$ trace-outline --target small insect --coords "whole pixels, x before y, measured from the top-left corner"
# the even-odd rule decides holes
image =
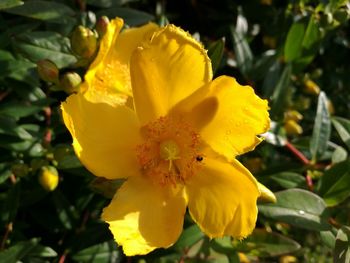
[[[203,161],[203,157],[201,156],[197,156],[196,159],[196,161],[200,162]]]

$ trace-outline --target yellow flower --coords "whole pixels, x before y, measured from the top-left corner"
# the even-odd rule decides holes
[[[110,179],[127,178],[112,200],[109,206],[104,209],[102,217],[108,223],[117,243],[122,246],[126,255],[146,254],[159,247],[167,248],[175,242],[182,231],[187,206],[191,217],[210,238],[228,235],[241,239],[250,234],[255,226],[257,215],[257,199],[260,195],[259,187],[255,179],[246,168],[237,161],[235,157],[253,149],[261,140],[257,135],[265,132],[269,127],[268,105],[266,101],[257,97],[251,87],[239,85],[234,78],[223,76],[212,81],[211,63],[204,48],[187,33],[171,24],[156,31],[151,37],[143,41],[133,53],[130,60],[130,68],[132,88],[132,107],[127,104],[111,104],[109,96],[114,97],[104,83],[90,77],[90,83],[96,80],[100,90],[105,90],[105,95],[94,101],[85,94],[73,94],[62,105],[64,121],[73,138],[73,145],[77,155],[85,166],[95,175]],[[121,81],[119,74],[109,75],[106,68],[105,78],[113,80],[107,83],[117,83]],[[114,54],[110,54],[107,59],[113,64],[117,58]],[[102,64],[100,70],[104,69]]]

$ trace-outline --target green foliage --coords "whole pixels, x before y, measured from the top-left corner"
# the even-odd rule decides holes
[[[58,82],[50,83],[41,80],[36,69],[38,61],[48,59],[60,69],[60,77],[69,72],[83,76],[92,58],[82,58],[72,51],[70,39],[72,31],[80,25],[90,29],[94,37],[96,21],[101,16],[122,17],[128,26],[136,26],[152,21],[164,25],[169,21],[199,36],[210,56],[215,75],[231,75],[243,84],[251,85],[259,95],[268,100],[272,123],[270,131],[263,136],[267,139],[253,152],[238,158],[263,183],[276,194],[276,204],[259,203],[259,213],[256,230],[245,241],[233,240],[229,237],[209,240],[191,220],[189,216],[185,217],[184,230],[176,243],[170,248],[156,250],[148,255],[131,258],[132,262],[241,262],[245,255],[252,262],[289,262],[287,256],[293,256],[293,262],[350,262],[350,164],[349,153],[350,149],[349,34],[349,2],[342,0],[318,1],[209,1],[91,0],[64,1],[58,0],[1,0],[0,8],[0,262],[125,262],[126,257],[114,241],[107,225],[99,219],[102,211],[115,191],[123,182],[96,178],[81,165],[71,146],[71,138],[61,120],[59,105],[67,96]],[[40,170],[48,165],[58,170],[60,180],[57,188],[50,192],[45,190],[38,181]],[[290,133],[286,126],[289,111],[298,111],[304,118],[292,120],[303,130],[302,134]]]

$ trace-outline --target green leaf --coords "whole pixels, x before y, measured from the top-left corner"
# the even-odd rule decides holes
[[[270,113],[273,119],[277,119],[282,117],[284,111],[283,110],[285,105],[287,101],[289,87],[291,78],[291,74],[292,70],[291,65],[286,65],[274,90],[274,92],[271,98],[272,102],[272,105]]]
[[[73,260],[77,262],[81,262],[100,263],[109,262],[111,263],[120,261],[120,253],[114,240],[110,240],[110,241],[105,242],[89,247],[77,252],[77,253],[72,256]]]
[[[33,240],[19,242],[13,246],[12,246],[8,249],[4,251],[0,252],[0,256],[1,262],[12,263],[17,263],[36,247],[38,240],[36,239],[31,239]]]
[[[25,1],[23,5],[18,6],[4,10],[9,13],[36,19],[53,22],[58,23],[64,23],[62,24],[73,23],[75,21],[73,17],[75,13],[71,8],[61,3],[50,1],[31,0],[29,1]]]
[[[225,37],[214,42],[209,46],[208,51],[208,55],[211,60],[213,71],[214,75],[215,73],[219,67],[223,56],[225,45]]]
[[[318,22],[314,15],[313,14],[310,18],[303,40],[302,45],[305,49],[311,49],[315,47],[316,46],[320,39],[319,23]]]
[[[344,227],[340,228],[337,234],[336,239],[334,253],[334,263],[349,263],[350,261],[350,228],[346,226],[342,226]]]
[[[264,97],[269,98],[271,97],[280,79],[281,73],[281,63],[277,58],[271,66],[267,66],[267,72],[266,72],[262,87]]]
[[[18,137],[21,139],[25,140],[29,140],[33,138],[31,134],[26,131],[22,126],[18,125],[17,124],[14,118],[13,118],[3,115],[4,116],[0,116],[0,134],[4,134]]]
[[[304,176],[301,175],[297,173],[291,172],[280,172],[282,173],[273,174],[268,176],[268,178],[277,183],[281,186],[281,187],[289,189],[290,188],[298,188],[305,187],[306,185]]]
[[[56,252],[51,248],[47,246],[43,246],[39,244],[33,248],[29,253],[29,256],[36,257],[55,257],[57,256],[57,252]]]
[[[328,231],[320,231],[320,236],[323,243],[327,246],[332,249],[334,249],[335,245],[336,238],[335,237],[332,231],[330,230]]]
[[[288,62],[292,61],[296,59],[301,55],[302,47],[303,40],[305,32],[305,27],[304,23],[300,22],[296,22],[298,23],[293,23],[288,33],[284,49],[284,53],[285,59]]]
[[[297,242],[289,238],[277,233],[272,232],[268,232],[262,229],[255,229],[251,235],[249,236],[239,244],[237,246],[237,250],[244,252],[248,252],[253,255],[261,257],[276,257],[285,254],[293,253],[300,249],[301,247]]]
[[[64,37],[57,33],[48,31],[44,32],[38,31],[39,32],[24,33],[15,37],[13,44],[16,49],[23,55],[27,58],[35,63],[40,60],[44,59],[48,59],[52,61],[60,68],[66,67],[74,63],[78,60],[71,53],[70,48],[70,44],[69,39]]]
[[[42,107],[30,105],[26,105],[17,103],[8,103],[6,104],[2,104],[0,107],[0,114],[3,115],[12,117],[17,119],[31,115],[40,111],[41,109],[42,111]]]
[[[299,189],[289,189],[275,193],[278,202],[274,204],[259,204],[259,212],[268,217],[302,228],[319,231],[324,230],[328,230],[330,227],[327,221],[326,206],[323,200],[315,194],[305,190]]]
[[[96,15],[97,17],[105,15],[112,19],[116,17],[117,16],[123,18],[126,24],[130,26],[136,26],[141,25],[154,20],[154,16],[145,12],[139,11],[134,9],[118,7],[113,7],[115,8],[111,8],[104,10],[99,11]]]
[[[3,9],[5,9],[21,5],[23,4],[23,1],[17,0],[2,0],[0,3],[0,10]]]
[[[177,242],[175,243],[173,247],[178,250],[182,250],[190,247],[200,240],[200,239],[204,237],[204,235],[201,231],[197,225],[192,225],[184,230],[181,235]]]
[[[333,117],[332,119],[332,123],[334,127],[337,131],[340,137],[345,144],[348,148],[350,151],[350,120],[344,118],[338,117]]]
[[[323,155],[327,148],[327,144],[329,140],[331,133],[331,126],[330,115],[328,111],[327,97],[324,92],[319,93],[317,109],[312,136],[310,142],[310,151],[312,156],[312,160],[315,162]]]
[[[236,62],[238,67],[241,71],[243,74],[247,74],[251,69],[253,64],[253,55],[250,48],[248,43],[244,35],[241,34],[236,31],[235,27],[231,26],[230,29],[231,29],[231,33],[233,40],[233,45],[235,57]]]
[[[350,196],[350,160],[348,160],[343,162],[336,164],[330,169],[326,171],[320,180],[319,192],[325,201],[328,206],[334,206],[338,204],[343,201]]]
[[[341,146],[337,146],[335,149],[335,150],[332,155],[332,162],[333,164],[341,162],[346,160],[348,156],[348,154],[346,150],[342,147]]]

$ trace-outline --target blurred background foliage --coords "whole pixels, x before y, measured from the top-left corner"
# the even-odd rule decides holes
[[[300,262],[350,262],[350,158],[350,87],[349,2],[342,0],[315,1],[309,0],[251,0],[243,1],[215,0],[184,0],[170,1],[142,0],[0,0],[0,262],[34,262],[275,262],[285,263]],[[146,256],[126,258],[114,242],[106,224],[99,219],[102,208],[106,206],[120,182],[97,179],[83,167],[73,153],[70,136],[62,123],[58,105],[71,93],[77,90],[86,70],[94,55],[108,18],[123,17],[127,26],[137,26],[152,21],[162,25],[170,22],[182,27],[204,43],[212,60],[216,75],[226,74],[237,78],[239,82],[253,86],[258,94],[269,100],[272,123],[270,131],[263,136],[267,139],[254,151],[239,158],[257,178],[275,192],[277,199],[276,205],[259,200],[259,215],[256,231],[243,242],[227,238],[208,240],[187,215],[182,236],[174,246],[166,250],[160,249]]]

